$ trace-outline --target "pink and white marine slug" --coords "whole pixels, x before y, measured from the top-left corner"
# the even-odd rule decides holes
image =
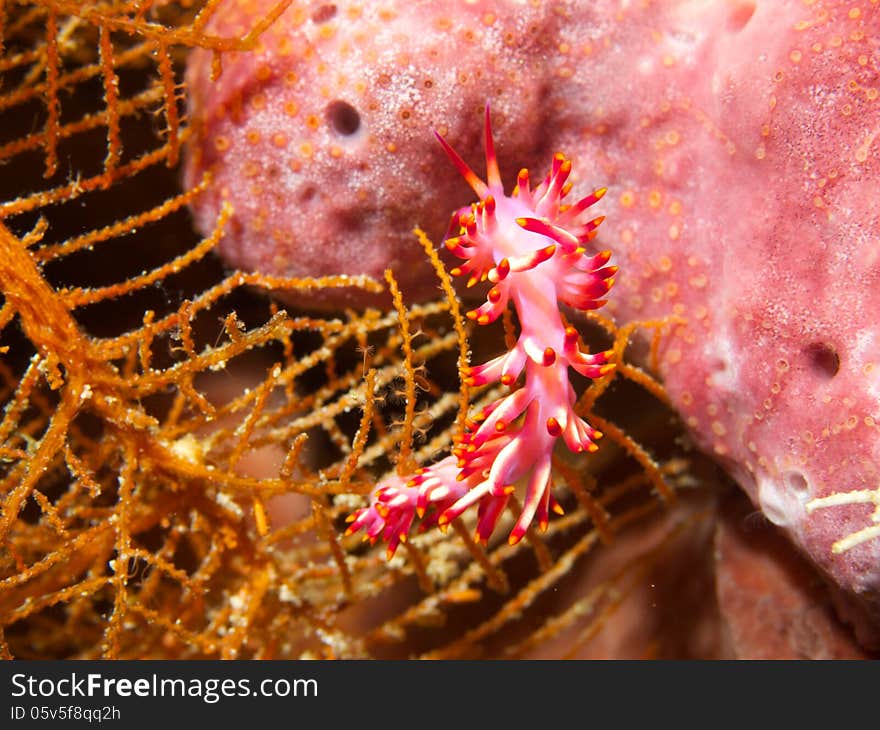
[[[363,529],[368,540],[387,540],[389,557],[406,538],[417,515],[425,528],[438,524],[442,528],[475,504],[479,506],[475,539],[485,543],[494,530],[518,480],[528,476],[524,506],[508,538],[512,544],[521,540],[534,519],[545,530],[551,510],[562,513],[551,492],[551,456],[558,437],[574,452],[595,452],[600,434],[574,411],[575,393],[568,375],[569,367],[588,378],[597,378],[613,370],[609,351],[590,354],[581,350],[578,332],[563,321],[560,305],[584,311],[600,308],[613,283],[618,267],[608,265],[611,252],[588,253],[586,248],[604,217],[589,218],[585,212],[606,193],[602,187],[572,205],[563,202],[570,190],[571,162],[560,154],[555,155],[548,176],[532,190],[527,170],[521,170],[511,196],[505,194],[498,166],[487,105],[485,127],[486,182],[479,178],[438,133],[438,141],[480,200],[454,213],[450,230],[459,232],[445,239],[446,249],[465,261],[450,273],[468,277],[468,286],[488,280],[492,284],[485,303],[467,315],[481,325],[495,321],[512,301],[522,329],[512,350],[464,372],[468,385],[482,385],[497,382],[515,389],[478,412],[457,441],[452,454],[408,477],[391,476],[374,489],[370,505],[350,515],[347,535]],[[514,387],[523,373],[523,384]]]

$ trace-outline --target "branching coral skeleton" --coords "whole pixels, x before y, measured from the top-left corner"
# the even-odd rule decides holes
[[[612,285],[618,267],[608,266],[610,251],[589,254],[584,246],[594,238],[603,217],[588,219],[585,211],[604,196],[604,187],[573,204],[562,202],[570,191],[571,162],[557,153],[546,178],[532,190],[527,169],[521,170],[511,196],[505,195],[496,156],[487,106],[485,124],[486,182],[479,178],[438,133],[437,138],[453,163],[478,196],[480,201],[455,213],[444,245],[465,262],[450,271],[454,276],[466,276],[468,287],[487,280],[492,284],[485,303],[466,315],[482,326],[495,321],[512,301],[522,330],[510,351],[463,373],[469,386],[499,382],[513,391],[479,411],[467,424],[449,456],[408,476],[391,476],[372,492],[370,505],[350,515],[347,535],[363,529],[367,540],[385,539],[390,557],[401,542],[405,542],[417,515],[423,528],[447,525],[475,504],[478,509],[475,539],[486,544],[520,479],[528,477],[524,506],[508,538],[511,545],[520,541],[535,518],[541,529],[546,529],[550,511],[562,512],[552,494],[551,455],[560,436],[572,452],[595,452],[601,434],[574,412],[575,393],[568,376],[569,367],[589,379],[606,375],[613,367],[610,350],[593,354],[581,350],[578,332],[565,324],[560,311],[561,303],[582,311],[599,309]]]

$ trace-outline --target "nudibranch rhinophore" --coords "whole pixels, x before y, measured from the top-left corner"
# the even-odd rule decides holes
[[[195,135],[187,165],[189,182],[211,168],[216,182],[194,208],[201,225],[210,226],[224,196],[236,207],[236,222],[221,250],[231,264],[279,273],[375,273],[401,262],[411,288],[429,294],[435,285],[412,264],[421,254],[409,232],[417,223],[439,240],[448,210],[467,202],[454,175],[447,175],[429,130],[436,128],[469,160],[477,157],[476,110],[489,100],[504,149],[499,158],[537,169],[547,154],[561,149],[574,161],[573,197],[583,197],[597,179],[606,185],[604,236],[622,270],[612,308],[619,321],[673,314],[687,320],[664,339],[660,367],[668,390],[699,445],[721,461],[756,503],[868,616],[859,626],[863,641],[880,644],[880,190],[880,2],[876,0],[672,0],[659,4],[616,0],[517,2],[389,2],[295,3],[267,33],[256,53],[227,59],[219,84],[209,82],[210,55],[194,54],[188,71]],[[212,28],[231,33],[271,5],[271,0],[228,1],[220,4]]]

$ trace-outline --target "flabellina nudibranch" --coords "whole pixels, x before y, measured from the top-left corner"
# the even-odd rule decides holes
[[[486,181],[479,178],[443,138],[436,135],[446,153],[480,200],[454,213],[445,247],[464,262],[449,273],[467,278],[468,287],[487,280],[491,283],[486,302],[466,315],[482,326],[495,321],[512,301],[522,329],[513,349],[462,373],[469,386],[499,383],[512,389],[510,393],[478,411],[467,423],[449,456],[408,476],[390,475],[371,493],[370,504],[349,516],[348,535],[364,529],[366,539],[387,541],[389,558],[405,540],[417,516],[423,529],[438,525],[443,528],[475,504],[478,510],[475,540],[486,544],[520,479],[528,478],[523,508],[508,538],[511,545],[520,541],[535,518],[543,531],[547,527],[550,511],[563,512],[552,494],[551,456],[558,437],[574,452],[594,452],[601,434],[574,412],[575,392],[569,379],[569,367],[587,378],[599,378],[614,369],[611,350],[591,354],[582,350],[578,332],[563,321],[561,304],[584,312],[602,307],[618,268],[608,265],[611,251],[590,254],[585,246],[594,239],[603,217],[590,218],[586,211],[605,195],[603,187],[571,205],[563,202],[570,191],[571,162],[561,154],[554,155],[548,176],[532,190],[527,169],[522,169],[510,197],[505,194],[497,161],[487,105],[485,119]]]

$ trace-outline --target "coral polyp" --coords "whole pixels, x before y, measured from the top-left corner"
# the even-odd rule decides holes
[[[351,515],[348,535],[363,529],[368,540],[387,540],[389,556],[406,539],[416,516],[422,519],[422,527],[445,526],[476,504],[478,508],[475,540],[487,543],[520,480],[528,478],[524,504],[508,539],[512,545],[520,541],[535,519],[542,530],[547,528],[550,511],[563,512],[551,493],[551,455],[560,436],[572,452],[593,452],[601,434],[574,411],[576,394],[569,378],[569,368],[591,379],[608,374],[614,367],[611,351],[584,352],[576,328],[567,325],[560,310],[561,304],[584,312],[602,307],[618,269],[609,265],[610,251],[588,252],[603,217],[589,218],[586,211],[606,193],[600,188],[572,205],[564,202],[570,190],[571,162],[560,153],[554,156],[549,174],[533,189],[526,169],[522,169],[510,197],[505,194],[498,165],[487,105],[485,123],[486,182],[476,175],[439,133],[437,137],[450,159],[478,196],[480,201],[453,214],[445,247],[465,262],[450,271],[454,276],[467,277],[468,287],[487,281],[491,283],[486,302],[466,315],[482,326],[495,321],[512,302],[522,329],[513,347],[485,364],[465,369],[466,383],[472,387],[499,383],[513,390],[478,411],[457,438],[451,455],[413,475],[392,477],[375,488],[370,505]]]

